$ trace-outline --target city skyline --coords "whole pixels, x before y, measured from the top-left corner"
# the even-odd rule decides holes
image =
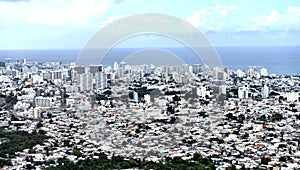
[[[190,168],[203,169],[248,168],[252,169],[263,168],[284,168],[293,169],[299,167],[300,154],[299,147],[300,124],[299,105],[299,76],[273,75],[265,68],[258,70],[250,67],[247,71],[216,68],[210,69],[203,65],[198,64],[177,66],[163,66],[159,67],[142,65],[133,65],[123,62],[107,67],[93,65],[79,66],[54,62],[39,63],[25,60],[15,61],[7,59],[4,66],[0,66],[0,104],[1,108],[0,117],[0,133],[2,137],[0,141],[0,167],[7,169],[17,168],[36,169],[46,168],[69,169],[73,168],[112,169],[146,169],[155,165],[154,169],[185,169]]]
[[[297,169],[300,165],[300,57],[300,1],[292,0],[275,2],[270,0],[239,1],[195,0],[186,1],[142,0],[0,0],[0,169],[253,169]]]

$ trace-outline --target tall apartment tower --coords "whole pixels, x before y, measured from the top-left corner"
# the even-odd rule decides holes
[[[268,88],[267,84],[263,83],[262,86],[261,90],[261,94],[262,98],[268,98],[269,96],[269,86]]]
[[[248,97],[248,89],[247,85],[245,85],[243,86],[238,88],[238,98],[243,99],[247,99]]]
[[[96,89],[103,89],[107,87],[107,76],[105,72],[97,72],[95,75],[95,81]]]
[[[61,108],[64,109],[66,108],[66,88],[64,87],[63,86],[60,90],[61,99],[60,103],[61,101]]]
[[[73,85],[77,88],[74,89],[77,89],[82,92],[83,91],[89,91],[99,87],[104,88],[106,87],[106,74],[104,73],[103,66],[101,65],[91,65],[87,66],[77,66],[73,69],[72,78]]]

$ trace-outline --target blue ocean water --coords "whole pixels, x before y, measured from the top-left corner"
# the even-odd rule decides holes
[[[223,66],[235,70],[240,68],[246,70],[250,67],[254,66],[258,68],[264,67],[268,69],[268,72],[280,75],[300,75],[300,46],[252,46],[248,47],[242,46],[237,47],[215,47]],[[68,63],[75,62],[81,50],[82,49],[48,49],[46,50],[0,50],[0,61],[4,61],[6,57],[14,60],[26,58],[29,61],[47,62],[52,61],[57,62]],[[101,62],[105,66],[112,65],[116,61],[120,63],[125,57],[140,49],[128,48],[115,48],[110,50]],[[202,63],[189,48],[164,48],[164,50],[170,51],[178,56],[188,64],[193,64]]]

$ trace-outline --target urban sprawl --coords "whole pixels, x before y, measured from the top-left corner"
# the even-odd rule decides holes
[[[25,60],[13,61],[8,58],[0,66],[0,148],[0,164],[3,169],[17,169],[30,168],[39,169],[60,166],[62,157],[75,163],[87,159],[100,159],[98,154],[103,153],[110,159],[116,156],[131,159],[164,163],[169,158],[179,158],[193,161],[194,155],[198,154],[212,161],[217,169],[235,168],[266,169],[296,169],[300,167],[300,112],[299,97],[300,81],[299,76],[286,76],[269,74],[266,68],[250,68],[246,70],[233,70],[218,68],[210,68],[200,64],[176,66],[130,65],[123,62],[119,63],[115,62],[113,66],[64,64],[57,62],[49,62],[41,63]],[[24,141],[12,138],[19,133],[23,134]],[[36,137],[29,142],[25,141],[31,135]],[[18,145],[17,149],[7,147],[14,144]],[[136,166],[130,169],[140,169]]]

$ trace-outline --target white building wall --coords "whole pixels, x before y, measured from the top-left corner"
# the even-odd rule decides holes
[[[238,90],[238,98],[243,99],[247,99],[248,97],[248,87],[246,86],[241,86],[243,87],[239,87]]]
[[[107,87],[107,82],[106,73],[102,72],[97,72],[95,75],[96,90],[97,89],[103,89]]]

